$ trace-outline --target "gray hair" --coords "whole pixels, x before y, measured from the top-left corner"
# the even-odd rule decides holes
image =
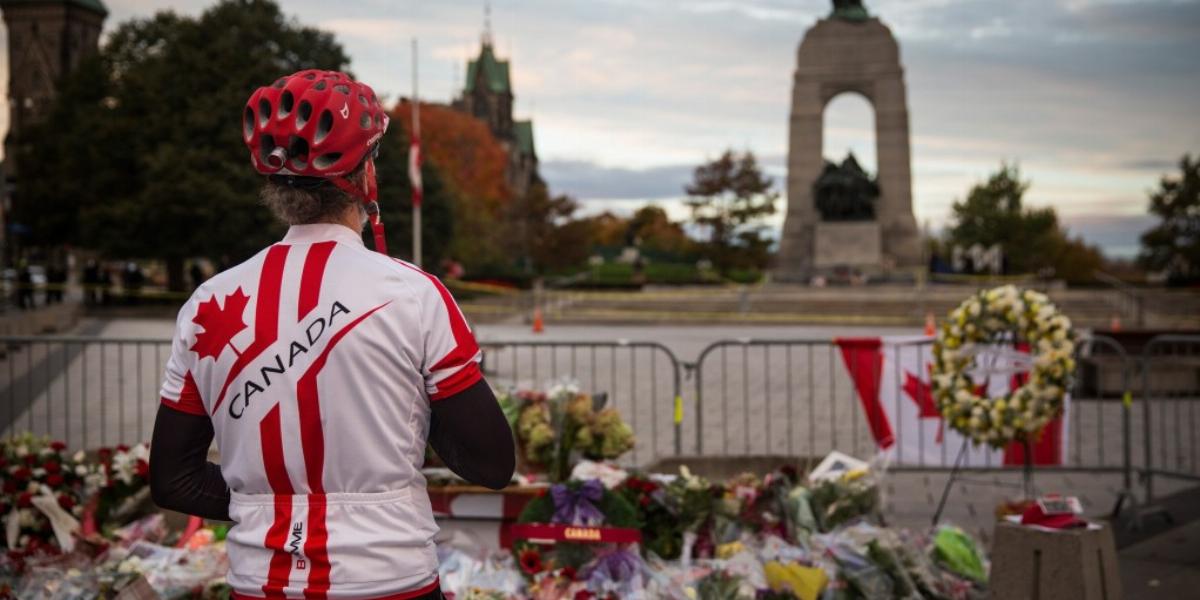
[[[330,182],[322,182],[318,185],[290,185],[282,180],[268,179],[261,192],[261,200],[279,220],[290,226],[318,223],[330,223],[340,221],[349,207],[356,205],[361,206],[361,200],[343,191]],[[346,177],[357,185],[361,183],[364,170],[358,169]]]

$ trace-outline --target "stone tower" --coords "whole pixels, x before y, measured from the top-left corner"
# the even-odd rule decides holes
[[[904,76],[898,44],[888,27],[867,13],[859,0],[835,0],[833,12],[808,30],[799,48],[793,86],[788,162],[788,204],[775,277],[779,281],[806,281],[813,275],[836,266],[851,266],[868,271],[883,271],[918,266],[921,262],[920,244],[912,204],[909,123]],[[813,195],[813,186],[826,164],[822,155],[824,109],[835,96],[848,91],[864,95],[875,111],[879,196],[874,222],[855,224],[822,223]]]
[[[499,59],[495,54],[491,33],[489,4],[480,51],[477,58],[468,62],[466,82],[461,96],[454,101],[453,106],[457,109],[472,115],[486,123],[494,136],[505,147],[509,157],[507,172],[508,183],[516,197],[523,197],[534,182],[539,181],[538,162],[534,142],[533,125],[531,120],[513,120],[514,95],[511,83],[509,61]]]
[[[8,33],[9,84],[8,88],[10,115],[8,132],[5,138],[5,157],[12,158],[12,148],[24,127],[37,121],[49,110],[58,82],[77,65],[83,57],[97,51],[99,38],[107,10],[100,0],[0,0],[0,6]]]

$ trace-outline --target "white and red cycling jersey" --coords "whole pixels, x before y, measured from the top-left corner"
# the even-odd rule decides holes
[[[480,382],[479,348],[458,306],[439,281],[414,266],[365,249],[359,234],[339,224],[294,225],[281,242],[203,284],[181,310],[161,396],[167,407],[211,418],[225,479],[231,490],[230,517],[236,522],[228,535],[229,583],[241,597],[401,598],[429,592],[437,585],[436,528],[420,467],[424,459],[431,404]]]

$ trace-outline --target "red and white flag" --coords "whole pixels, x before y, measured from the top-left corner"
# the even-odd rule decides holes
[[[880,450],[890,452],[892,463],[917,466],[953,466],[965,438],[945,425],[932,395],[930,372],[932,361],[932,339],[927,337],[891,336],[879,338],[844,338],[836,340],[864,411],[868,426]],[[1020,386],[1027,376],[1028,354],[1020,349],[999,350],[988,358],[987,374],[974,376],[992,397],[1004,394]],[[1034,463],[1040,465],[1062,465],[1067,455],[1067,427],[1070,396],[1064,402],[1063,415],[1049,424],[1033,447]],[[1024,446],[1015,442],[1002,450],[969,444],[963,467],[1019,466],[1024,464]]]
[[[423,195],[423,185],[421,175],[421,167],[422,161],[419,136],[413,135],[410,147],[408,170],[412,191],[412,203],[415,208],[421,206]]]

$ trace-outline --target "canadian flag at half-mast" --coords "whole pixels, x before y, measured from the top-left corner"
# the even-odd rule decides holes
[[[420,140],[418,136],[414,134],[411,142],[409,156],[408,173],[412,190],[412,203],[414,207],[419,207],[423,199],[423,184],[421,174],[422,157],[421,152]]]
[[[944,424],[933,397],[930,376],[932,361],[932,338],[916,336],[889,336],[874,338],[840,338],[836,341],[862,407],[868,426],[879,449],[891,453],[892,462],[903,465],[952,466],[965,438]],[[980,384],[993,397],[1007,393],[1019,386],[1027,375],[1019,348],[996,354],[989,362],[989,376]],[[1049,424],[1033,447],[1034,463],[1040,465],[1062,465],[1067,455],[1067,428],[1070,400],[1069,395],[1064,402],[1063,414]],[[1019,466],[1024,464],[1024,446],[1015,442],[1001,451],[985,445],[968,444],[963,467]]]

